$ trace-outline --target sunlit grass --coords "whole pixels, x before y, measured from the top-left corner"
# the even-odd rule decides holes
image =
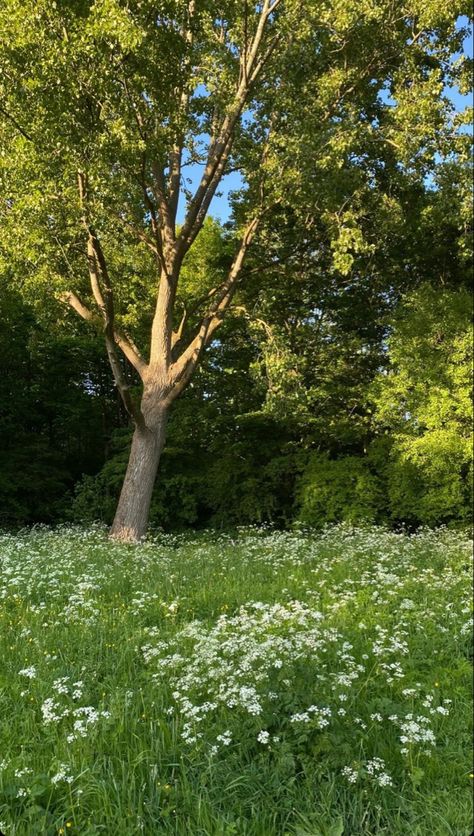
[[[160,536],[138,547],[112,545],[101,530],[34,531],[0,538],[1,580],[0,651],[0,829],[9,836],[121,834],[163,834],[345,836],[356,834],[468,834],[472,775],[470,761],[470,543],[463,534],[443,530],[410,536],[371,529],[356,531],[341,526],[318,535],[243,530],[235,535]]]

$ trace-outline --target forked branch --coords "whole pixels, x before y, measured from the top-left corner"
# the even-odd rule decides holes
[[[127,411],[137,424],[143,424],[143,417],[139,409],[134,403],[116,351],[117,345],[142,378],[147,367],[145,362],[131,340],[115,328],[114,303],[113,292],[103,251],[98,237],[89,221],[86,202],[87,198],[87,181],[83,172],[78,172],[79,193],[83,212],[82,221],[87,233],[87,259],[91,289],[102,320],[107,352],[114,379]],[[62,297],[81,317],[90,322],[100,321],[99,317],[90,310],[74,292],[68,290]]]
[[[172,399],[176,398],[186,386],[194,371],[204,349],[209,343],[214,333],[221,323],[225,313],[231,302],[237,286],[246,253],[255,235],[259,222],[259,218],[254,218],[247,226],[241,240],[240,246],[230,269],[226,280],[215,294],[215,299],[202,319],[196,335],[181,355],[172,365],[170,369],[170,375],[172,386],[171,395]]]
[[[180,262],[192,244],[201,228],[213,197],[224,172],[233,144],[236,126],[253,85],[278,42],[278,36],[274,37],[266,49],[262,51],[266,26],[271,15],[282,0],[264,1],[255,32],[249,44],[245,43],[240,59],[240,73],[232,107],[223,118],[214,138],[210,143],[205,168],[199,185],[191,201],[181,230],[176,242],[176,256]]]

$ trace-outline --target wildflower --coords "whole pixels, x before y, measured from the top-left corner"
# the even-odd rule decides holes
[[[69,691],[67,684],[66,684],[70,678],[66,676],[61,678],[54,681],[52,687],[58,694],[67,695]]]
[[[42,703],[41,709],[43,716],[43,721],[45,725],[55,722],[57,722],[69,714],[69,708],[62,708],[55,702],[53,698],[48,698]]]
[[[68,766],[60,763],[58,771],[55,775],[51,777],[51,784],[55,785],[61,782],[64,782],[69,784],[73,783],[74,779],[72,775],[68,772]]]
[[[36,667],[33,665],[21,670],[18,672],[20,676],[23,676],[30,679],[33,679],[37,677],[37,672]]]
[[[346,766],[341,770],[341,774],[347,779],[350,784],[353,784],[357,782],[359,776],[358,772],[354,769],[350,767]]]
[[[25,767],[24,768],[16,770],[14,774],[16,778],[20,778],[26,775],[28,775],[32,773],[32,772],[31,768]]]
[[[257,737],[257,741],[265,745],[269,743],[270,736],[269,732],[264,730],[261,730],[258,735]]]

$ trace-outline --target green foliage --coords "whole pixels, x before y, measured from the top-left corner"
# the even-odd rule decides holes
[[[468,291],[436,288],[428,284],[406,298],[398,314],[389,343],[390,367],[388,373],[379,377],[374,388],[377,424],[390,433],[392,444],[387,467],[388,491],[392,517],[429,524],[469,519],[472,506],[472,332],[471,328],[472,298]]]
[[[88,340],[73,331],[65,333],[53,325],[38,322],[33,309],[15,293],[7,276],[3,276],[0,291],[0,353],[2,360],[2,373],[0,377],[0,526],[20,526],[34,522],[50,522],[66,516],[74,483],[84,473],[96,471],[103,464],[108,428],[112,423],[115,409],[114,398],[100,343]]]
[[[223,528],[236,525],[271,523],[284,524],[290,522],[292,492],[298,463],[283,427],[264,414],[250,415],[239,417],[237,425],[230,424],[219,427],[224,436],[216,441],[211,460],[204,472],[205,487],[203,497],[211,511],[209,523]]]
[[[77,180],[77,170],[88,172],[90,217],[101,238],[117,302],[117,321],[127,325],[146,351],[143,329],[151,314],[156,283],[154,262],[136,231],[150,235],[148,209],[144,201],[142,176],[149,185],[154,183],[153,163],[167,170],[169,150],[178,132],[184,137],[184,165],[203,163],[203,139],[212,134],[215,118],[230,109],[239,73],[236,52],[242,49],[256,27],[256,13],[240,3],[197,3],[193,19],[191,40],[182,36],[189,4],[173,0],[107,1],[50,4],[49,0],[7,0],[0,11],[0,132],[5,151],[0,160],[2,255],[31,297],[51,300],[67,287],[90,299]],[[379,240],[393,234],[408,208],[399,184],[404,179],[420,186],[435,167],[437,158],[452,160],[452,153],[466,154],[467,140],[444,89],[464,79],[463,61],[455,59],[467,30],[457,24],[460,15],[469,13],[464,0],[443,7],[433,1],[421,15],[419,1],[411,0],[401,10],[391,0],[328,2],[281,0],[268,25],[270,41],[275,30],[281,35],[252,92],[252,101],[238,125],[230,166],[240,169],[248,185],[242,203],[289,208],[307,229],[320,222],[325,226],[329,271],[344,277],[373,254]],[[212,268],[204,277],[198,267],[195,276],[185,277],[179,304],[197,301],[213,284]],[[271,138],[263,166],[261,162],[262,142],[272,122]],[[190,90],[190,108],[183,113],[180,93]],[[182,199],[191,198],[184,168]]]
[[[237,525],[269,523],[288,524],[292,516],[293,487],[299,460],[282,429],[267,415],[241,416],[238,426],[230,417],[217,419],[207,415],[207,430],[213,437],[189,433],[186,408],[180,409],[181,403],[173,415],[159,474],[152,498],[150,520],[152,526],[171,530],[208,525],[225,529]],[[130,435],[119,431],[114,434],[112,449],[108,459],[98,474],[84,476],[77,485],[71,513],[76,522],[102,521],[111,523],[126,468]]]
[[[352,456],[331,460],[325,453],[311,453],[305,468],[297,485],[296,492],[298,510],[297,521],[321,529],[326,523],[348,522],[352,523],[373,522],[380,517],[380,512],[383,506],[383,495],[380,480],[371,470],[369,462],[364,458]]]
[[[435,525],[441,522],[469,522],[472,512],[472,440],[464,439],[451,430],[434,429],[419,437],[398,439],[394,444],[388,469],[388,479],[390,510],[393,518],[431,525]]]

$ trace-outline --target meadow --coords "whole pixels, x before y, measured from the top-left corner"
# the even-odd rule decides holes
[[[181,836],[350,836],[365,834],[465,836],[470,832],[473,769],[470,760],[471,542],[464,533],[441,529],[413,534],[338,526],[319,533],[243,529],[232,534],[156,535],[137,546],[111,544],[103,529],[38,529],[0,536],[0,830],[7,836],[174,834]]]

